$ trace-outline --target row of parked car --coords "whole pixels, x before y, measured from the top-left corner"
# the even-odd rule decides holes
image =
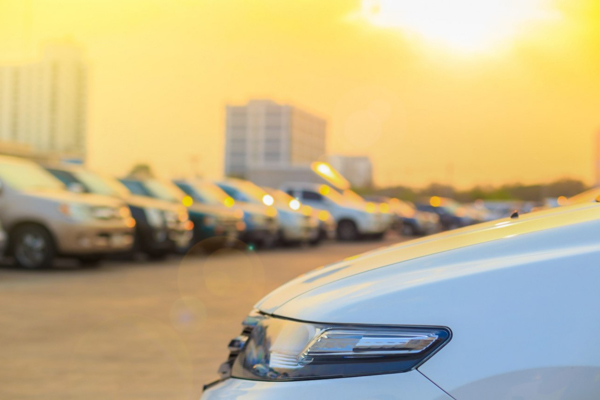
[[[473,224],[487,219],[482,210],[437,196],[417,205],[397,199],[374,196],[366,199],[350,190],[339,190],[324,184],[289,182],[277,188],[260,187],[248,181],[229,178],[214,182],[202,179],[163,180],[148,176],[129,176],[122,179],[89,170],[79,165],[39,165],[31,161],[14,157],[0,156],[0,222],[4,228],[0,234],[0,246],[19,266],[27,268],[49,267],[57,256],[75,258],[86,264],[94,264],[111,254],[131,256],[142,253],[153,259],[160,259],[171,253],[184,253],[194,249],[210,251],[223,247],[272,247],[278,244],[308,243],[315,246],[328,239],[350,241],[364,238],[381,239],[390,228],[404,235],[424,235]]]
[[[226,179],[216,182],[198,179],[162,180],[147,176],[131,176],[121,179],[92,171],[78,165],[39,165],[31,161],[14,157],[0,156],[0,247],[4,254],[12,257],[17,265],[26,268],[42,268],[51,266],[56,257],[75,258],[86,264],[95,264],[107,256],[117,254],[129,257],[141,252],[156,260],[172,253],[183,253],[195,248],[210,250],[225,246],[271,247],[275,245],[305,242],[315,246],[328,239],[353,240],[364,238],[382,238],[393,223],[392,213],[380,204],[368,202],[353,192],[341,192],[327,185],[304,183],[288,183],[279,188],[264,188],[240,179]]]

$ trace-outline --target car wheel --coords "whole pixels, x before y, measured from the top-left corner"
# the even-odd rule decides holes
[[[357,240],[359,236],[358,231],[356,225],[353,221],[345,220],[339,223],[337,227],[337,236],[338,240],[345,241],[350,241]]]
[[[325,239],[327,235],[327,233],[323,230],[319,230],[319,232],[317,236],[308,242],[312,246],[319,246]]]
[[[34,225],[27,225],[19,228],[15,231],[12,241],[12,252],[14,256],[15,262],[19,267],[30,269],[48,268],[52,266],[53,261],[56,255],[56,251],[53,239],[46,229],[40,226]]]

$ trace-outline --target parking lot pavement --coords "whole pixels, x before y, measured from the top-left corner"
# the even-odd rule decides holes
[[[180,258],[174,257],[161,262],[109,262],[96,269],[82,269],[69,266],[42,271],[17,270],[5,264],[0,270],[0,399],[124,399],[198,399],[204,383],[214,380],[219,364],[227,358],[227,341],[240,333],[240,322],[262,296],[287,281],[314,268],[356,254],[404,240],[391,235],[383,241],[351,243],[328,243],[318,248],[287,248],[247,254],[232,251],[207,257],[191,255]]]

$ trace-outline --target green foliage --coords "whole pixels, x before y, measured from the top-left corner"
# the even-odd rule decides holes
[[[437,183],[433,183],[422,189],[416,189],[403,186],[400,186],[368,191],[361,191],[363,195],[373,194],[390,197],[395,197],[403,200],[414,201],[436,195],[439,196],[453,198],[461,202],[471,202],[479,199],[484,200],[514,200],[540,202],[547,198],[555,198],[561,196],[570,197],[589,189],[582,181],[568,178],[564,178],[559,180],[545,184],[524,185],[519,183],[503,185],[499,187],[487,186],[476,186],[467,190],[457,190],[450,186]]]

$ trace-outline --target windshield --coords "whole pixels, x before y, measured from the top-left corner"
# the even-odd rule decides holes
[[[91,192],[97,194],[112,196],[123,198],[128,196],[130,193],[128,189],[114,178],[106,176],[102,176],[93,172],[85,170],[80,170],[75,173],[76,178]]]
[[[153,197],[167,201],[172,202],[176,202],[178,203],[187,195],[182,191],[174,184],[153,179],[143,181],[143,184],[152,195]]]
[[[36,164],[27,162],[0,162],[0,178],[10,187],[20,190],[65,190],[65,185],[51,174]]]

